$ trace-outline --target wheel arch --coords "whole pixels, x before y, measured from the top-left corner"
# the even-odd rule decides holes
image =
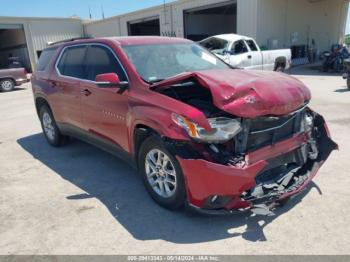
[[[40,108],[44,105],[48,106],[52,113],[52,110],[48,102],[44,97],[39,96],[35,98],[35,105],[38,117],[40,113]]]

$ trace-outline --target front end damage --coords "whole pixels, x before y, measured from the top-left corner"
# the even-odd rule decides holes
[[[186,181],[188,201],[190,206],[207,213],[216,213],[252,210],[260,214],[269,214],[271,208],[281,201],[297,194],[306,188],[330,154],[338,146],[331,140],[324,118],[307,107],[311,96],[307,88],[298,80],[282,74],[264,74],[253,72],[226,72],[222,81],[223,72],[211,72],[190,73],[178,76],[153,86],[153,90],[198,109],[209,122],[205,123],[199,119],[190,119],[175,114],[174,121],[191,139],[184,141],[165,140],[167,147],[177,158],[180,164]],[[209,123],[211,130],[203,127]]]
[[[242,134],[246,137],[242,145],[242,138],[238,136],[228,143],[235,144],[231,148],[227,145],[217,145],[187,144],[171,141],[167,141],[168,148],[175,154],[183,170],[187,185],[188,201],[191,206],[207,213],[221,213],[239,211],[244,211],[248,209],[254,209],[257,213],[270,214],[269,209],[282,200],[297,194],[306,188],[330,154],[337,146],[330,138],[323,117],[313,112],[308,108],[304,108],[302,111],[292,114],[294,126],[300,124],[299,128],[293,127],[294,131],[288,132],[285,125],[261,130],[260,137],[256,139],[254,131],[245,130]],[[308,121],[306,115],[313,118],[312,125],[307,126]],[[258,148],[249,149],[253,144]],[[256,143],[261,143],[261,147],[257,147]]]

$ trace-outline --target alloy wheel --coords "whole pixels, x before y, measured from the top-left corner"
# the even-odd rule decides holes
[[[53,141],[55,138],[55,130],[52,119],[49,113],[48,112],[44,112],[42,119],[43,123],[44,131],[46,135],[49,139],[49,140]]]
[[[160,196],[164,198],[169,198],[173,196],[176,192],[177,186],[177,182],[176,171],[173,164],[171,160],[167,154],[158,149],[153,149],[146,155],[145,162],[145,168],[148,182],[154,191]]]

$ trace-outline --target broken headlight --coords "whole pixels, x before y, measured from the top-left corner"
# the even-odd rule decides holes
[[[207,130],[201,127],[197,124],[193,122],[182,116],[175,114],[173,114],[172,118],[175,123],[186,130],[189,136],[195,140],[202,142],[217,144],[226,142],[230,140],[242,131],[240,121],[233,119],[223,117],[213,118],[208,119],[209,125],[211,126],[211,130]]]

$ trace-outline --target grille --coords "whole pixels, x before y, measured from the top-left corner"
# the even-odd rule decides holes
[[[244,153],[256,150],[263,147],[276,143],[291,137],[302,130],[302,120],[306,111],[302,109],[289,115],[278,117],[261,117],[254,119],[243,119],[242,124],[244,131],[236,138],[235,145],[237,153]]]

